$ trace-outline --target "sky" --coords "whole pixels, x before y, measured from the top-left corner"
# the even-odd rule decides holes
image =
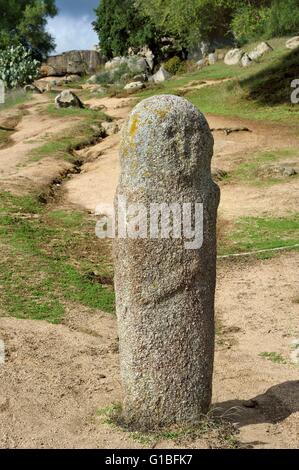
[[[47,29],[55,39],[57,45],[55,53],[61,53],[69,50],[82,49],[92,49],[98,42],[97,34],[93,30],[91,23],[95,17],[94,10],[99,4],[99,0],[56,0],[56,4],[59,10],[59,14],[54,19],[49,19]]]

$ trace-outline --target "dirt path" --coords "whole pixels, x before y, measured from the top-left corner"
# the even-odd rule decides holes
[[[0,367],[0,447],[21,448],[31,447],[46,448],[60,447],[67,448],[134,448],[143,446],[130,436],[103,423],[97,412],[104,407],[117,403],[121,400],[121,390],[118,361],[116,323],[114,316],[70,305],[63,325],[55,326],[49,323],[0,318],[0,337],[4,340],[6,349],[6,363]],[[220,413],[229,416],[239,427],[238,438],[244,446],[259,448],[294,448],[298,446],[299,420],[299,391],[298,368],[288,363],[291,340],[299,336],[298,317],[298,305],[293,301],[298,294],[298,273],[299,253],[292,253],[270,260],[251,264],[221,263],[218,269],[217,301],[216,305],[219,328],[215,364],[213,405]],[[259,356],[260,352],[279,352],[286,360],[286,364],[273,363]],[[209,446],[205,439],[199,439],[195,442],[187,441],[176,446],[198,448]],[[174,441],[156,441],[156,447],[176,447]]]
[[[34,95],[31,103],[21,106],[19,110],[14,111],[20,112],[25,111],[11,138],[12,144],[7,148],[0,149],[0,184],[2,189],[12,191],[17,194],[32,191],[36,191],[48,186],[53,179],[71,168],[70,164],[64,161],[60,161],[50,158],[45,158],[40,161],[30,163],[29,157],[31,152],[43,144],[45,140],[60,134],[64,130],[73,126],[73,122],[60,118],[54,118],[43,111],[51,102],[47,96],[43,95]],[[5,115],[11,116],[14,110],[10,110],[6,113],[2,111],[1,115],[1,119],[5,119]]]
[[[120,132],[106,138],[100,143],[77,153],[84,160],[92,160],[82,166],[81,173],[69,181],[64,186],[66,193],[66,200],[71,203],[86,209],[94,213],[98,205],[107,206],[112,205],[119,176],[119,159],[118,152],[120,141]],[[133,99],[104,98],[99,100],[91,100],[87,103],[91,105],[104,106],[105,112],[116,120],[120,130],[134,103]]]
[[[251,156],[258,151],[267,151],[298,147],[299,141],[293,130],[286,127],[220,116],[208,115],[207,118],[211,129],[248,127],[252,132],[236,132],[226,135],[221,131],[214,132],[215,146],[212,167],[229,171],[245,160],[247,156]],[[93,161],[83,165],[81,173],[65,184],[67,201],[95,213],[97,205],[112,205],[119,174],[119,160],[118,151],[120,140],[120,133],[109,137],[95,147],[87,148],[80,152],[80,157]],[[299,186],[297,180],[291,180],[273,186],[259,188],[247,186],[235,184],[222,185],[222,194],[220,208],[221,217],[227,220],[231,220],[241,216],[274,214],[274,210],[277,216],[297,210],[299,197]],[[135,101],[128,99],[105,98],[98,100],[94,99],[88,102],[94,105],[105,105],[107,114],[116,119],[121,127]]]

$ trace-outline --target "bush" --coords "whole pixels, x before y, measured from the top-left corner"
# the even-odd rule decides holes
[[[164,67],[166,71],[170,73],[171,75],[175,75],[180,71],[182,64],[183,61],[177,56],[175,56],[173,57],[164,63]]]
[[[270,10],[269,18],[266,26],[265,33],[268,37],[277,37],[299,32],[299,0],[275,0]]]
[[[113,70],[109,71],[105,71],[101,73],[97,74],[97,83],[103,86],[106,86],[115,84],[119,83],[120,84],[124,84],[133,78],[136,74],[135,72],[132,72],[126,63],[123,63],[117,68]]]
[[[5,83],[8,88],[14,88],[22,86],[32,82],[38,75],[38,70],[40,63],[34,59],[33,59],[31,54],[26,48],[21,45],[12,46],[0,51],[0,77]]]
[[[299,29],[299,0],[274,0],[270,7],[259,7],[247,5],[238,10],[232,21],[232,29],[235,36],[239,43],[242,44],[263,38],[267,39],[294,33],[298,33]]]
[[[247,5],[238,10],[232,21],[232,29],[236,39],[240,44],[244,44],[247,42],[253,41],[256,39],[263,37],[269,20],[270,12],[270,8],[260,8],[252,6]]]
[[[180,66],[178,74],[179,73],[190,73],[195,71],[198,70],[198,66],[194,60],[186,60],[182,62]]]
[[[96,76],[96,83],[101,85],[103,86],[107,86],[107,85],[112,83],[111,72],[109,71],[103,71],[105,72],[98,73]]]

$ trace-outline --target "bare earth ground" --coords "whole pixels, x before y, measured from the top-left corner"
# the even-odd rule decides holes
[[[30,162],[29,155],[31,151],[42,145],[44,139],[57,135],[69,127],[73,126],[74,120],[68,121],[63,118],[58,119],[41,113],[50,102],[49,98],[42,95],[35,95],[33,101],[28,104],[20,106],[21,111],[25,109],[25,114],[20,122],[17,126],[12,138],[13,144],[9,148],[0,149],[0,182],[2,190],[7,190],[12,191],[16,194],[23,194],[31,190],[39,190],[50,184],[53,179],[71,168],[71,164],[65,161],[50,158],[46,158],[37,162]],[[1,113],[1,121],[11,115],[12,110]]]
[[[233,133],[226,137],[222,131],[214,132],[215,146],[213,166],[227,171],[233,168],[244,159],[246,155],[259,151],[264,151],[289,147],[297,147],[299,139],[292,130],[271,124],[265,124],[232,118],[208,115],[207,118],[211,128],[248,127],[252,132]],[[119,175],[118,147],[120,139],[120,133],[109,137],[99,144],[91,149],[87,148],[80,152],[80,156],[87,157],[93,156],[93,162],[84,164],[81,174],[64,185],[67,192],[66,199],[70,202],[94,212],[97,204],[112,204]],[[292,212],[298,208],[299,188],[297,181],[290,181],[286,184],[281,184],[266,188],[246,187],[246,192],[243,185],[231,185],[223,186],[220,213],[226,219],[236,218],[245,215],[267,214],[272,212],[275,206],[277,216],[287,211]],[[133,103],[130,99],[103,98],[98,100],[90,100],[89,104],[105,105],[108,114],[116,118],[121,126]]]
[[[114,316],[68,304],[64,325],[51,325],[47,323],[0,317],[0,339],[4,339],[6,350],[6,363],[0,366],[0,448],[56,448],[132,448],[143,447],[132,436],[108,425],[97,415],[97,411],[121,400],[116,323]],[[220,413],[229,416],[238,426],[241,445],[257,448],[293,448],[299,445],[299,390],[298,367],[289,363],[274,363],[260,356],[264,352],[277,352],[287,359],[290,354],[290,341],[299,337],[298,310],[298,278],[299,252],[282,254],[270,260],[219,260],[216,307],[219,330],[216,349],[213,403]],[[40,144],[40,137],[49,132],[54,134],[73,122],[39,115],[39,109],[46,104],[44,97],[36,97],[13,137],[15,143],[11,147],[0,151],[0,183],[2,188],[23,194],[34,181],[37,188],[45,184],[62,171],[67,163],[43,160],[23,167],[29,150]],[[108,204],[112,202],[119,172],[118,156],[119,134],[115,134],[95,146],[80,151],[80,156],[88,160],[80,173],[64,184],[64,204],[82,207],[94,212],[97,204]],[[253,132],[234,133],[226,137],[222,132],[215,132],[215,153],[213,166],[228,170],[235,167],[245,155],[261,150],[298,147],[298,139],[292,130],[276,126],[208,115],[210,126],[214,128],[248,126]],[[222,185],[221,216],[230,221],[242,215],[286,214],[296,210],[298,205],[298,179],[265,188],[258,188],[235,184]],[[133,104],[130,99],[104,98],[89,103],[105,105],[108,113],[122,124]],[[178,444],[171,441],[156,440],[155,447],[207,447],[211,444],[203,438]]]

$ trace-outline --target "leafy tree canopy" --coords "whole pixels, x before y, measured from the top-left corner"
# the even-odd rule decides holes
[[[95,31],[99,34],[100,45],[103,52],[108,58],[120,55],[125,55],[130,47],[138,47],[147,44],[154,51],[156,47],[158,33],[156,28],[153,24],[151,17],[140,11],[135,0],[101,0],[96,12],[96,21],[93,23]]]
[[[253,39],[266,38],[298,31],[299,0],[101,0],[96,12],[97,18],[93,26],[98,34],[103,52],[110,58],[117,55],[125,55],[129,47],[140,47],[147,44],[155,53],[161,49],[161,38],[166,37],[174,39],[177,50],[183,51],[202,41],[206,41],[228,37],[235,37],[240,43],[247,42]]]
[[[4,48],[21,42],[25,46],[33,50],[36,55],[45,56],[55,48],[54,40],[46,30],[47,17],[53,17],[57,14],[57,10],[55,0],[0,0],[0,48]]]

